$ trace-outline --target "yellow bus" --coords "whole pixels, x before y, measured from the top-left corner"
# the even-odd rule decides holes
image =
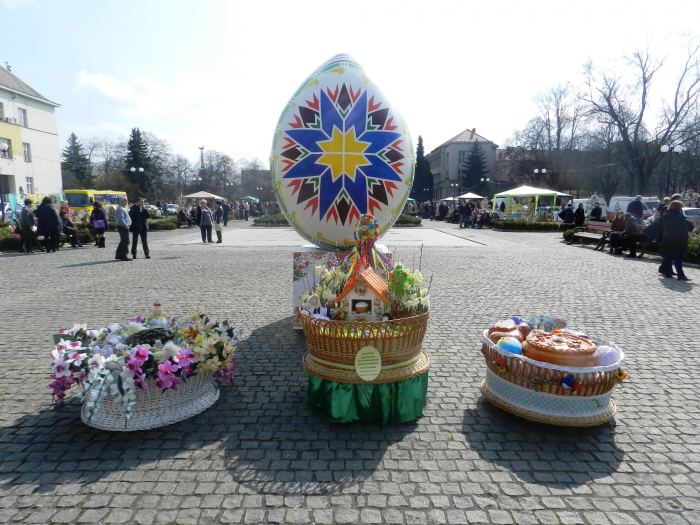
[[[73,189],[71,190],[64,190],[65,199],[71,209],[74,220],[82,220],[91,213],[94,201],[100,201],[109,213],[110,207],[117,208],[120,197],[127,197],[126,192],[122,191],[100,190]]]

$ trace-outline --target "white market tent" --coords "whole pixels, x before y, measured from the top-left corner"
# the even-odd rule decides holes
[[[535,197],[535,213],[537,212],[539,197],[553,197],[553,206],[556,206],[556,199],[566,197],[573,198],[573,195],[552,190],[532,187],[528,186],[523,186],[503,192],[494,195],[493,200],[493,211],[496,207],[496,198],[506,198],[506,215],[509,215],[510,197]]]
[[[457,199],[482,199],[485,197],[469,192],[464,194],[457,197]]]
[[[183,199],[199,199],[212,200],[210,199],[221,200],[222,197],[203,191],[198,192],[187,195],[180,197]]]

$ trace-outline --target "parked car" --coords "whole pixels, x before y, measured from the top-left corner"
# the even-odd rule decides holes
[[[687,207],[682,208],[683,213],[693,224],[696,228],[700,227],[700,208]]]
[[[178,205],[174,204],[168,204],[167,207],[168,212],[169,216],[171,214],[177,215],[177,212],[178,214],[180,208]]]
[[[621,211],[626,212],[628,204],[636,198],[634,197],[613,197],[608,205],[607,210],[608,218],[614,218],[617,211]],[[642,197],[643,211],[644,209],[642,219],[645,219],[650,216],[653,216],[660,204],[657,198],[653,197]]]
[[[149,212],[152,218],[155,219],[161,219],[162,217],[162,213],[161,209],[153,205],[146,205],[145,207]]]

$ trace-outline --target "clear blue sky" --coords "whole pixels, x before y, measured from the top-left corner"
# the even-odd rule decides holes
[[[222,151],[237,159],[258,157],[266,162],[276,121],[287,100],[306,76],[325,60],[342,51],[355,57],[404,115],[415,141],[422,134],[428,151],[463,130],[476,127],[478,133],[500,144],[533,115],[533,96],[551,86],[581,79],[582,65],[588,59],[603,65],[649,43],[663,55],[680,41],[676,34],[700,18],[700,1],[680,0],[664,5],[646,0],[492,2],[450,1],[311,1],[111,0],[89,1],[53,0],[0,0],[2,27],[0,63],[10,62],[12,72],[46,97],[61,104],[58,117],[61,145],[73,130],[84,140],[92,136],[118,137],[135,125],[169,140],[176,152],[196,160],[199,146]],[[671,54],[668,71],[661,79],[656,96],[664,96],[677,70],[676,54]]]

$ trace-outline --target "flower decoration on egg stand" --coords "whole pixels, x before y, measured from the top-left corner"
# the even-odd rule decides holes
[[[311,308],[301,311],[301,321],[309,349],[303,362],[309,376],[309,406],[323,408],[328,412],[332,421],[345,422],[360,420],[369,422],[380,418],[383,423],[410,421],[421,415],[426,401],[429,359],[421,347],[429,315],[429,289],[420,288],[423,278],[419,271],[412,271],[399,262],[394,265],[374,248],[379,224],[371,214],[364,214],[359,219],[354,230],[355,248],[334,270],[318,266],[315,273],[321,279],[303,300]],[[340,402],[343,398],[352,402]]]

